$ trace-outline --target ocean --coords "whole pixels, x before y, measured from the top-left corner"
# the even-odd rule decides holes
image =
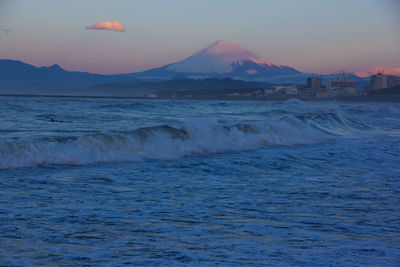
[[[294,99],[280,102],[262,101],[141,100],[135,99],[15,97],[0,97],[0,266],[7,266],[251,266],[400,266],[400,103],[305,102]]]

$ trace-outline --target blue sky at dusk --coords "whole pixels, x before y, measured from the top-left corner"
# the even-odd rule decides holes
[[[178,61],[197,52],[216,40],[229,40],[234,41],[261,56],[277,63],[290,66],[304,72],[325,73],[339,72],[343,70],[358,72],[376,66],[388,66],[400,68],[400,1],[394,0],[306,0],[302,1],[292,0],[269,1],[263,0],[240,1],[236,0],[204,0],[200,1],[180,0],[124,0],[69,1],[47,0],[0,0],[0,29],[13,29],[7,33],[0,30],[0,58],[20,60],[37,66],[57,64],[68,70],[85,71],[97,73],[115,73],[140,71]],[[85,27],[104,21],[114,21],[116,20],[126,27],[126,31],[89,30]]]

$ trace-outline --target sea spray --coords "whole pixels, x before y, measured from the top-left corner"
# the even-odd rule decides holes
[[[252,150],[271,145],[291,145],[317,143],[326,140],[327,136],[321,131],[312,127],[303,121],[293,116],[289,116],[281,119],[268,120],[262,123],[223,125],[215,120],[203,120],[188,122],[181,128],[165,125],[140,128],[134,131],[126,131],[110,133],[98,133],[71,138],[45,138],[40,139],[24,138],[7,139],[0,142],[0,169],[31,167],[50,164],[71,165],[80,165],[103,162],[139,161],[149,159],[165,159],[170,160],[192,155],[204,155],[234,151]]]

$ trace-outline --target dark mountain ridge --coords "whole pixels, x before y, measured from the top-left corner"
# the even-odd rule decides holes
[[[23,85],[27,86],[40,85],[50,85],[66,87],[84,87],[104,83],[127,81],[134,81],[134,78],[123,75],[106,75],[69,71],[63,69],[57,64],[47,67],[38,67],[15,60],[2,59],[4,60],[0,60],[0,85],[6,85],[19,86]]]

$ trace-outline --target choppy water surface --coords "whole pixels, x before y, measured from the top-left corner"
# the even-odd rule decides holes
[[[176,101],[117,99],[29,98],[4,98],[0,102],[0,265],[14,266],[29,265],[131,265],[214,266],[264,265],[277,266],[300,265],[315,266],[398,266],[400,259],[400,104],[386,103],[341,103],[289,101],[282,102]]]

